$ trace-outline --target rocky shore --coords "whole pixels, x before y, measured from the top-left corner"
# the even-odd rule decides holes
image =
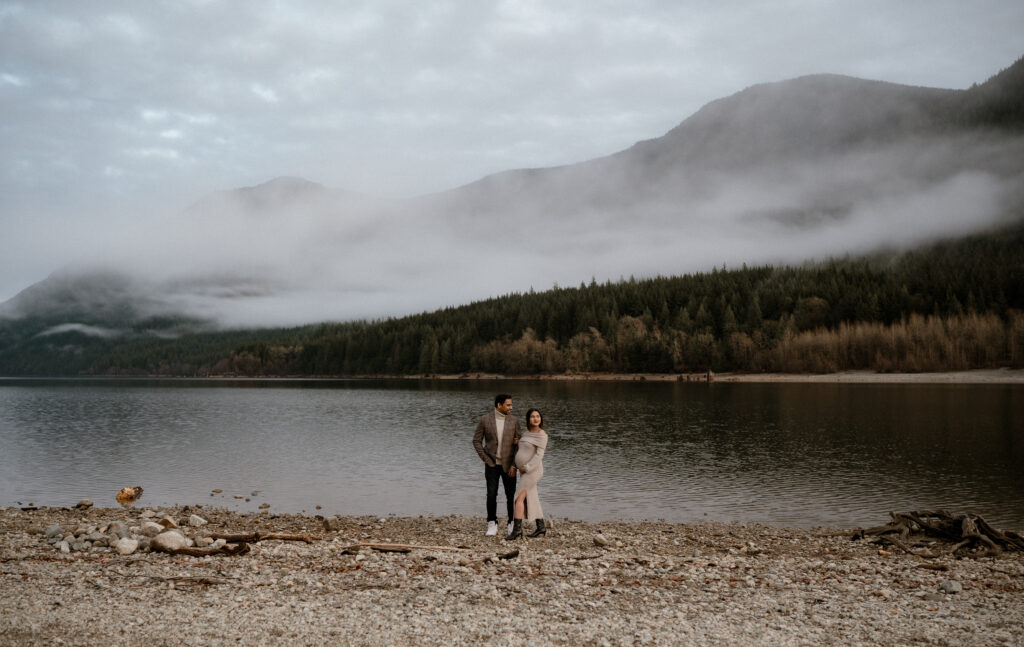
[[[982,558],[922,558],[882,548],[840,530],[802,530],[750,524],[593,523],[556,519],[546,537],[509,542],[485,535],[482,518],[319,517],[303,515],[246,514],[197,505],[163,509],[7,508],[0,510],[0,645],[706,645],[1024,645],[1024,553]],[[238,548],[215,534],[275,533],[293,538],[256,540],[245,554],[192,556],[154,551],[154,541],[175,525],[184,543],[204,551]]]

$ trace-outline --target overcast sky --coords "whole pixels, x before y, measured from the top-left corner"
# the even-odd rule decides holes
[[[923,86],[964,88],[988,78],[1024,54],[1024,3],[1014,0],[692,1],[670,0],[529,2],[443,1],[258,2],[250,1],[85,2],[67,1],[0,2],[0,302],[74,258],[80,249],[99,250],[118,229],[143,226],[180,211],[211,191],[258,184],[280,175],[299,176],[334,187],[387,196],[408,196],[447,189],[504,169],[568,164],[616,152],[640,140],[660,136],[708,102],[759,83],[824,72]]]

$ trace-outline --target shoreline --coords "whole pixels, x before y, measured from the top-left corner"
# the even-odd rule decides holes
[[[336,375],[246,376],[229,374],[201,376],[138,375],[22,376],[0,376],[0,384],[4,380],[119,380],[145,379],[162,380],[304,380],[319,381],[342,380],[428,380],[451,381],[539,381],[606,382],[771,383],[902,384],[1024,384],[1024,369],[999,368],[925,373],[880,373],[868,371],[846,371],[822,374],[771,373],[712,373],[710,377],[705,373],[578,373],[521,375],[506,375],[480,372],[453,374],[424,374]]]
[[[319,517],[299,514],[263,515],[195,505],[160,508],[50,508],[34,511],[0,508],[0,634],[5,645],[70,644],[237,645],[306,644],[522,645],[751,644],[798,645],[1019,644],[1024,632],[1024,552],[1004,553],[996,557],[924,559],[850,537],[849,531],[810,530],[738,523],[588,522],[554,519],[546,537],[511,541],[485,536],[483,517]],[[266,539],[253,543],[248,554],[199,557],[141,552],[123,555],[102,546],[62,554],[43,534],[55,525],[70,533],[108,527],[115,521],[132,528],[165,516],[177,521],[186,535],[197,538],[216,533],[272,532],[311,535],[312,542]],[[410,544],[409,552],[384,552],[359,543]],[[187,522],[194,513],[207,522],[192,528]]]
[[[844,383],[901,384],[905,383],[932,384],[1024,384],[1024,369],[1012,369],[1004,368],[928,373],[881,373],[866,371],[850,371],[822,374],[756,373],[712,373],[709,380],[707,373],[658,374],[640,373],[603,373],[553,374],[526,376],[508,376],[481,373],[448,375],[384,376],[380,378],[456,380],[475,380],[602,381],[615,382],[619,381],[682,382],[708,383],[723,382],[748,383]]]

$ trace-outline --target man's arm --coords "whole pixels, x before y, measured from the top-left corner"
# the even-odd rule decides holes
[[[508,473],[511,476],[515,476],[517,470],[515,464],[514,459],[518,446],[519,441],[522,435],[518,417],[516,417],[513,429],[513,444],[511,452],[513,457],[512,464]]]
[[[484,450],[483,441],[485,427],[484,422],[484,418],[481,418],[476,428],[473,439],[473,445],[480,457],[489,467],[494,467]]]

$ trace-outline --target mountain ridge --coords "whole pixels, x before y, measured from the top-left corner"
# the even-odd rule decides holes
[[[169,253],[158,279],[136,264],[85,273],[65,269],[0,305],[0,319],[39,318],[39,333],[62,324],[102,325],[157,321],[176,331],[183,322],[223,322],[223,312],[245,301],[257,315],[299,309],[284,297],[324,279],[336,282],[310,293],[311,300],[363,303],[349,318],[381,316],[385,308],[430,309],[421,296],[436,282],[466,283],[455,303],[564,278],[554,260],[572,255],[571,282],[595,276],[678,274],[678,267],[713,267],[723,262],[770,262],[773,245],[780,257],[801,261],[795,238],[817,257],[869,250],[872,245],[906,245],[967,233],[1023,217],[1024,191],[1012,189],[1024,175],[1023,102],[1023,59],[967,90],[930,89],[824,73],[754,85],[709,103],[662,135],[603,157],[558,167],[507,170],[446,191],[401,201],[378,199],[324,186],[302,178],[282,176],[254,186],[210,194],[189,208],[174,228],[201,231],[207,221],[219,224],[205,250],[180,250],[183,259],[198,259],[195,268]],[[539,233],[531,263],[495,262],[484,253],[502,226]],[[721,231],[737,236],[743,246],[730,258],[715,250],[731,241]],[[883,228],[899,234],[877,239],[869,231]],[[666,264],[676,256],[687,258],[687,266]],[[434,249],[452,249],[440,260]],[[232,325],[247,325],[241,314]]]

